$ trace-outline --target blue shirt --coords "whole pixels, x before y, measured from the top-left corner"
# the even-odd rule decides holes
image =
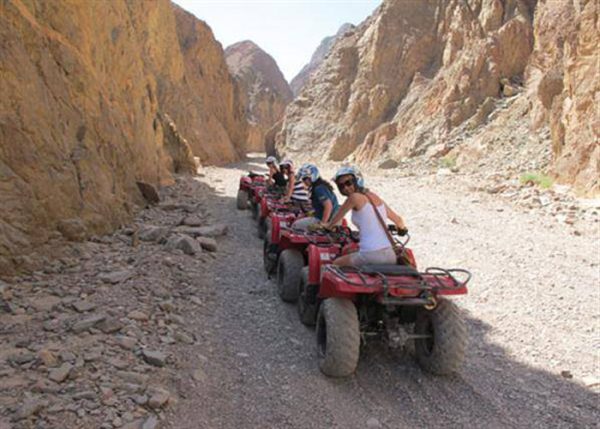
[[[325,185],[321,184],[322,185],[318,185],[312,189],[311,199],[313,207],[315,211],[315,217],[321,220],[323,219],[324,209],[324,201],[330,200],[333,206],[333,210],[328,220],[332,220],[331,219],[339,209],[339,204],[337,198],[333,192]]]

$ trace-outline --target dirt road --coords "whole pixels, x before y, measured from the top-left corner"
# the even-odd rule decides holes
[[[0,429],[70,429],[74,428],[129,429],[329,428],[482,427],[596,427],[598,419],[599,359],[599,257],[597,224],[576,226],[584,233],[533,213],[524,213],[490,195],[468,193],[450,177],[395,178],[390,171],[367,175],[367,183],[406,218],[419,266],[466,267],[475,274],[468,296],[456,300],[466,313],[470,342],[463,371],[454,377],[433,377],[417,366],[410,350],[391,351],[377,342],[367,345],[355,376],[344,380],[327,379],[318,370],[314,331],[301,325],[294,306],[283,303],[276,294],[274,282],[267,279],[262,266],[262,246],[249,212],[234,209],[239,177],[247,170],[263,168],[259,156],[238,165],[206,168],[200,177],[182,177],[174,187],[161,190],[163,201],[140,212],[135,221],[110,235],[78,243],[65,243],[40,271],[0,281]]]
[[[594,427],[598,420],[598,374],[599,263],[597,236],[575,236],[551,222],[518,212],[508,204],[468,194],[428,179],[368,177],[368,184],[404,216],[413,236],[412,244],[421,266],[465,266],[475,275],[469,296],[457,300],[467,313],[470,341],[466,363],[460,375],[452,377],[435,377],[420,371],[409,351],[394,352],[372,343],[362,356],[356,376],[343,381],[326,378],[318,371],[314,333],[299,322],[295,307],[281,302],[262,268],[261,242],[256,236],[256,226],[247,213],[234,210],[239,175],[249,168],[261,169],[259,157],[245,163],[225,168],[207,167],[202,181],[216,190],[207,203],[218,219],[231,225],[229,237],[220,243],[227,257],[219,258],[205,274],[214,295],[205,311],[191,316],[195,331],[204,333],[204,340],[183,357],[184,367],[199,368],[199,381],[183,379],[179,390],[185,396],[166,418],[169,428],[269,428],[540,427]]]

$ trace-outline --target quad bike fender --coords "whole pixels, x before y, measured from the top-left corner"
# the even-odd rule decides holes
[[[331,273],[324,267],[324,268],[317,297],[322,300],[323,299],[335,297],[348,299],[350,300],[354,300],[358,292],[351,287],[345,287],[342,281]]]
[[[291,226],[297,218],[294,214],[280,214],[272,213],[270,214],[272,230],[271,243],[275,244],[279,244],[281,239],[281,235],[282,229]]]
[[[240,179],[239,186],[240,189],[247,191],[251,188],[252,184],[252,179],[246,176],[242,176]]]
[[[319,246],[312,244],[308,246],[307,253],[309,270],[308,277],[308,284],[315,285],[320,283],[322,266],[325,265],[331,264],[335,258],[339,255],[340,250],[339,246],[334,245],[330,246]]]

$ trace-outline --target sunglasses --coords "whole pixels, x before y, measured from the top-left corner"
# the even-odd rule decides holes
[[[301,180],[305,182],[309,183],[311,182],[311,178],[307,176],[308,177],[303,177]]]
[[[348,180],[343,182],[338,182],[337,185],[340,190],[343,189],[344,189],[347,187],[354,186],[354,181],[351,179]]]

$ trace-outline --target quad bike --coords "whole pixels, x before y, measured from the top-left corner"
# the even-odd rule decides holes
[[[296,218],[304,215],[304,211],[302,207],[291,201],[283,201],[279,196],[279,194],[267,194],[262,197],[259,207],[259,213],[257,223],[257,233],[259,238],[264,239],[267,229],[267,220],[271,214],[275,213],[278,214],[293,214]]]
[[[254,194],[254,189],[258,187],[264,187],[265,179],[264,175],[255,173],[250,171],[247,175],[241,177],[240,179],[238,192],[236,202],[237,208],[240,210],[244,210],[248,208],[249,202]]]
[[[265,198],[269,201],[279,200],[283,195],[284,191],[283,189],[271,186],[261,186],[255,188],[250,201],[252,218],[258,221],[260,217],[262,200]]]
[[[276,278],[278,293],[282,300],[288,302],[295,302],[298,298],[300,291],[300,283],[303,269],[310,261],[309,246],[324,247],[336,245],[344,247],[350,243],[345,236],[322,230],[300,230],[290,227],[290,219],[284,219],[285,225],[281,225],[282,218],[271,218],[274,224],[267,226],[270,233],[265,240],[263,252],[266,272],[270,274],[276,269]]]
[[[413,255],[405,246],[407,242],[399,243],[396,229],[390,230],[405,252],[406,265],[369,265],[342,267],[320,262],[321,258],[313,258],[320,263],[312,263],[302,274],[298,307],[302,322],[311,322],[310,318],[316,313],[316,333],[320,369],[326,375],[336,377],[348,376],[354,372],[358,364],[360,345],[370,338],[376,337],[385,341],[392,347],[402,346],[414,340],[416,359],[424,370],[441,375],[456,372],[463,361],[467,340],[466,326],[459,308],[446,296],[466,294],[471,274],[463,269],[428,268],[423,271],[417,270]],[[328,261],[336,257],[335,249],[313,249],[308,252],[316,251]],[[412,332],[407,325],[414,325]]]
[[[306,208],[296,208],[293,210],[282,210],[271,212],[269,216],[265,219],[265,230],[263,246],[263,261],[265,270],[269,277],[276,271],[279,255],[279,245],[281,238],[281,232],[291,228],[293,223],[304,216],[311,211]]]

